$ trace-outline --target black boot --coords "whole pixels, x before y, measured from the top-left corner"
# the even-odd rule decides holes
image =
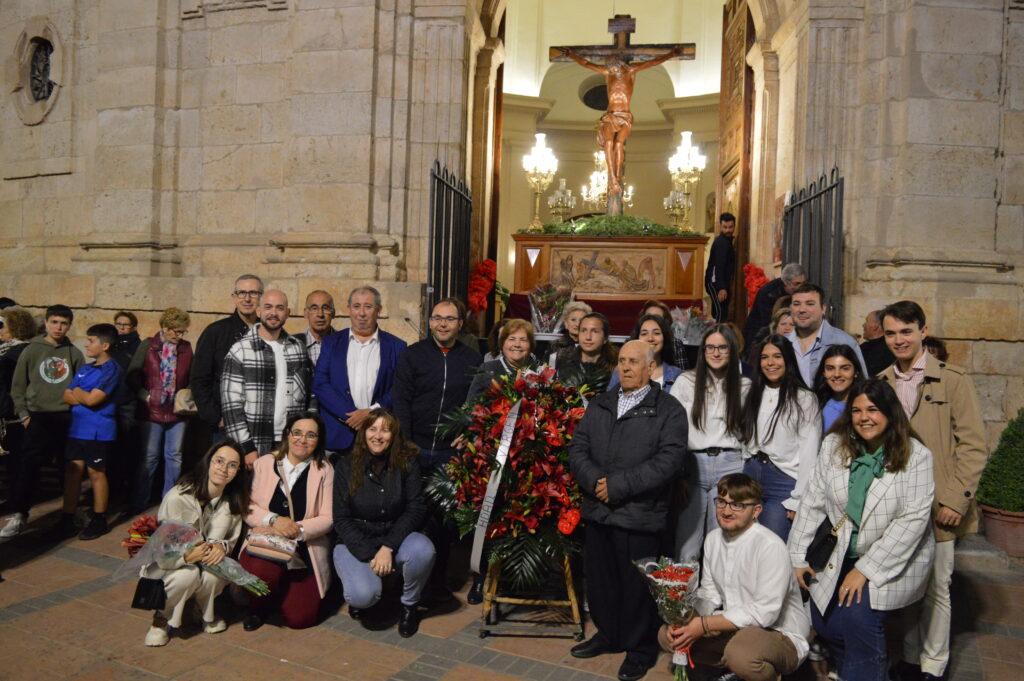
[[[483,599],[483,594],[484,576],[478,573],[474,573],[472,585],[467,595],[466,599],[468,604],[474,605],[482,603]]]
[[[93,512],[92,511],[90,521],[78,537],[82,540],[91,540],[96,539],[106,534],[109,530],[105,515],[106,514]]]
[[[398,628],[399,635],[404,638],[408,638],[414,635],[418,630],[420,618],[418,610],[418,605],[403,605]]]

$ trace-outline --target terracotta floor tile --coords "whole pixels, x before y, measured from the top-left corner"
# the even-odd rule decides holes
[[[298,631],[270,625],[266,625],[256,632],[245,632],[239,624],[231,628],[241,630],[247,636],[239,637],[238,645],[247,650],[258,652],[264,655],[294,663],[306,665],[332,650],[345,648],[356,644],[355,639],[344,634],[323,628],[315,628]],[[256,634],[264,634],[258,638],[252,638]]]
[[[125,637],[109,644],[105,651],[109,658],[160,676],[171,678],[228,654],[236,648],[216,642],[216,636],[195,632],[177,632],[164,647],[147,647],[142,643],[147,629],[141,628],[136,637]]]
[[[418,653],[359,639],[352,638],[343,645],[327,652],[308,663],[311,667],[355,681],[384,681],[419,657]]]
[[[107,575],[106,571],[91,567],[52,556],[44,556],[4,571],[3,575],[5,580],[27,585],[48,592],[66,588]],[[6,590],[8,585],[5,583],[0,590]]]
[[[109,610],[114,611],[122,615],[127,615],[147,621],[151,619],[151,612],[134,609],[130,606],[137,584],[136,580],[119,584],[114,584],[110,587],[93,593],[80,599],[82,601]]]
[[[50,590],[24,583],[9,577],[5,573],[4,577],[5,581],[0,588],[0,609],[50,592]]]
[[[1024,664],[1024,647],[1021,640],[1012,637],[988,634],[982,634],[976,638],[979,657],[988,658],[1019,664]]]
[[[210,660],[174,678],[184,681],[288,681],[293,679],[297,681],[336,681],[337,677],[296,663],[286,662],[270,657],[236,649],[221,656],[214,660]]]
[[[981,660],[985,681],[1010,681],[1020,679],[1024,676],[1024,665],[985,658]]]
[[[453,612],[426,617],[421,620],[420,631],[433,636],[446,638],[463,629],[470,624],[480,620],[480,605],[467,605],[461,602],[459,609]]]
[[[77,674],[65,677],[61,681],[158,681],[165,678],[145,671],[115,662],[106,662],[94,666]]]
[[[989,622],[1014,626],[1024,626],[1024,607],[1007,607],[1007,603],[1020,604],[1024,603],[1024,586],[979,581],[972,584],[972,595],[975,600],[972,616],[977,619]]]

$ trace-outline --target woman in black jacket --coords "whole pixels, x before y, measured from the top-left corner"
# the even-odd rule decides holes
[[[534,355],[535,345],[534,327],[529,321],[515,318],[505,320],[498,336],[499,357],[491,361],[485,361],[474,378],[467,395],[466,403],[470,404],[475,402],[494,380],[506,376],[514,377],[521,371],[537,371],[541,364]]]
[[[37,332],[36,323],[29,312],[19,307],[9,307],[3,310],[3,339],[0,343],[0,418],[2,422],[0,429],[0,449],[15,454],[20,451],[25,428],[15,412],[10,392],[16,365],[20,356]],[[14,486],[16,478],[16,468],[19,460],[16,455],[6,456],[9,484]]]
[[[333,513],[335,530],[339,540],[333,552],[334,564],[341,579],[350,614],[355,619],[360,619],[363,610],[376,604],[381,596],[381,578],[401,569],[404,581],[399,634],[408,638],[417,632],[419,621],[417,607],[434,563],[435,551],[431,540],[417,531],[424,521],[426,510],[419,467],[413,464],[419,448],[405,440],[396,417],[387,409],[373,409],[357,431],[351,456],[340,458],[335,471]]]

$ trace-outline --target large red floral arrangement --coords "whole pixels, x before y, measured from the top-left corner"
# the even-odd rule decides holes
[[[495,261],[491,259],[486,259],[475,265],[469,279],[468,303],[469,310],[474,314],[486,310],[489,304],[487,298],[493,288],[499,299],[507,306],[509,291],[496,278],[497,267]]]
[[[744,285],[747,295],[747,308],[751,310],[758,290],[770,280],[768,280],[763,269],[751,263],[749,263],[743,266],[744,280]]]
[[[522,400],[506,464],[501,470],[502,480],[486,536],[485,554],[490,563],[502,562],[503,572],[518,588],[542,582],[552,561],[579,549],[575,531],[580,519],[580,491],[569,469],[568,445],[585,409],[580,392],[588,389],[568,386],[555,379],[555,369],[545,368],[538,373],[527,372],[495,379],[474,404],[468,405],[455,416],[462,437],[459,452],[442,474],[429,481],[428,492],[445,506],[464,537],[475,529],[490,477],[496,466],[496,458],[506,418],[515,403]]]

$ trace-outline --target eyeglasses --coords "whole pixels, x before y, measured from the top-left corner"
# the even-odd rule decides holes
[[[730,350],[730,346],[726,344],[720,345],[705,344],[704,349],[705,353],[710,354],[715,354],[716,352],[722,354],[728,354]]]
[[[459,321],[460,317],[450,316],[445,316],[433,315],[429,318],[431,322],[440,323],[445,323],[452,324]]]
[[[234,461],[230,461],[220,457],[218,457],[211,460],[212,465],[229,470],[236,470],[236,471],[240,468],[240,464]]]
[[[184,336],[188,334],[188,329],[164,329],[165,333],[171,333],[180,336]]]
[[[264,292],[261,290],[237,290],[233,292],[234,296],[241,298],[247,298],[260,297]]]
[[[717,508],[722,508],[728,506],[733,512],[742,512],[746,507],[750,507],[760,505],[756,502],[744,502],[728,501],[720,497],[714,497],[714,503]]]
[[[319,434],[315,432],[310,431],[308,432],[304,432],[300,430],[293,430],[288,434],[293,438],[297,439],[316,440],[319,438]]]

